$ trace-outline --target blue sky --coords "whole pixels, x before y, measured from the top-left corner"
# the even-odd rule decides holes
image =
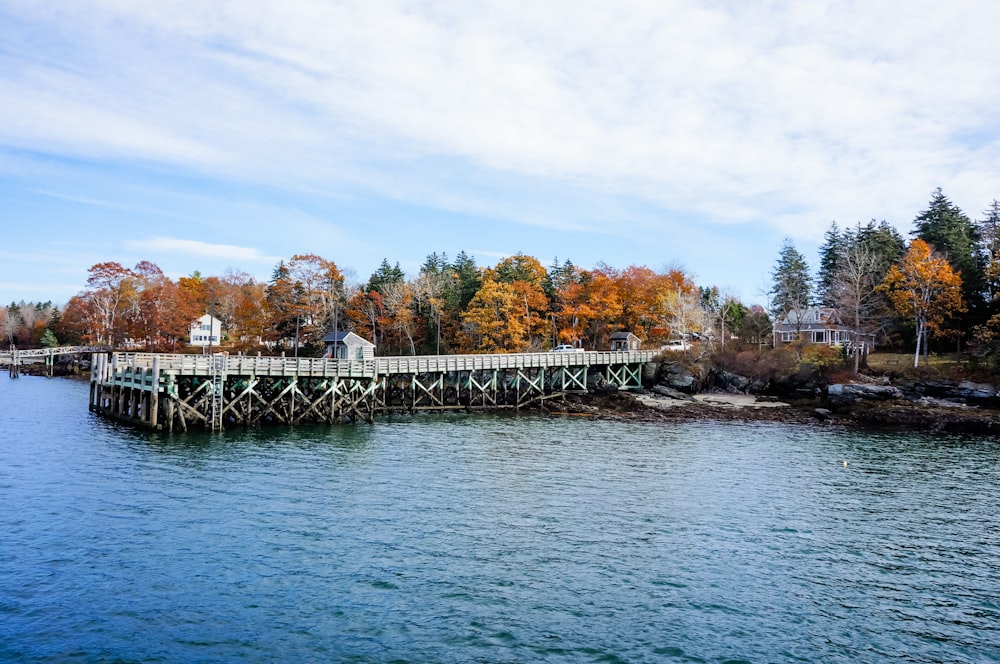
[[[790,237],[813,265],[826,228],[886,218],[906,234],[937,186],[974,219],[1000,194],[1000,49],[994,47],[1000,4],[989,2],[579,2],[316,1],[248,2],[85,0],[66,2],[0,0],[0,300],[65,300],[84,288],[87,268],[98,262],[152,260],[173,277],[238,269],[266,281],[277,261],[297,253],[319,253],[364,281],[385,256],[412,275],[430,252],[469,253],[484,267],[516,252],[581,264],[684,266],[700,285],[716,285],[750,302],[760,301],[783,238]]]

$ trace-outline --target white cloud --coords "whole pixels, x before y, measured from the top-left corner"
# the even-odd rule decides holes
[[[272,263],[278,261],[279,257],[263,255],[259,249],[226,244],[216,244],[199,241],[160,236],[139,240],[130,240],[125,243],[126,248],[136,251],[152,251],[166,253],[176,253],[237,261],[256,262],[268,262]]]
[[[479,214],[494,208],[523,223],[579,229],[590,208],[573,205],[573,192],[586,189],[636,198],[669,213],[713,223],[762,223],[799,237],[817,238],[832,218],[847,223],[874,217],[908,221],[939,184],[965,207],[985,207],[1000,180],[1000,146],[995,109],[1000,107],[1000,52],[993,46],[1000,5],[985,2],[841,3],[530,3],[262,2],[94,2],[76,3],[72,14],[38,2],[18,9],[28,23],[67,45],[49,52],[0,54],[0,91],[6,118],[0,137],[5,146],[92,159],[135,160],[293,189],[366,187],[388,197]],[[509,183],[529,179],[561,201],[563,220],[516,202]],[[429,158],[444,164],[440,169],[420,169]]]

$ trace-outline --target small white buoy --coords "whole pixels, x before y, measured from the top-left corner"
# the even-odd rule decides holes
[[[848,467],[848,461],[844,460],[842,463],[843,467]]]

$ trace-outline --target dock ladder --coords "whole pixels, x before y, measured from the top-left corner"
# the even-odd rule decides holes
[[[223,396],[223,391],[225,382],[227,357],[225,353],[212,354],[211,363],[211,379],[212,387],[210,416],[211,420],[210,427],[212,431],[222,431],[222,418],[224,405]]]

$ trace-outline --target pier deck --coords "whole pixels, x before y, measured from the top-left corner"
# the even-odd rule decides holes
[[[421,411],[462,410],[492,411],[521,408],[558,395],[611,385],[618,389],[641,388],[642,366],[653,359],[652,351],[597,352],[384,357],[361,361],[251,356],[118,353],[95,355],[91,373],[90,410],[119,420],[156,430],[221,429],[232,426],[327,423],[363,420],[371,422],[377,414]]]

